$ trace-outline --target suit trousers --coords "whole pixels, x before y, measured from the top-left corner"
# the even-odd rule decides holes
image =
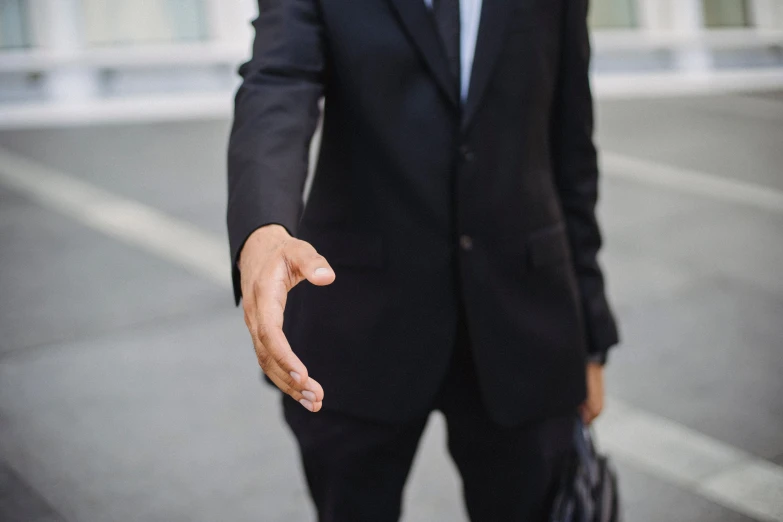
[[[567,455],[571,448],[575,413],[514,427],[502,427],[492,422],[485,411],[467,340],[467,333],[462,323],[450,368],[431,409],[443,412],[447,423],[448,449],[461,475],[465,503],[472,522],[545,522]],[[349,416],[325,409],[316,414],[308,412],[288,396],[284,396],[284,416],[298,442],[307,483],[318,514],[318,522],[394,522],[400,520],[403,489],[428,415],[410,423],[394,425]]]

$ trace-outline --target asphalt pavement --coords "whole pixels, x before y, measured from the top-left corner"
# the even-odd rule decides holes
[[[212,120],[4,131],[0,133],[0,520],[5,522],[294,521],[313,520],[292,438],[283,424],[276,394],[261,382],[249,338],[224,280],[203,266],[222,262],[210,248],[225,245],[225,148],[230,121]],[[624,338],[608,366],[609,408],[597,431],[618,464],[627,519],[631,522],[728,522],[783,519],[783,92],[696,97],[600,101],[598,105],[598,136],[605,164],[600,211],[607,239],[603,262]],[[404,522],[465,522],[457,476],[444,448],[443,418],[434,414],[421,445],[406,495]],[[155,238],[180,229],[196,233],[174,251],[162,249]],[[705,462],[718,466],[708,472],[693,471]]]

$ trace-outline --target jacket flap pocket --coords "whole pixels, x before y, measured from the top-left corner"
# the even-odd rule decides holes
[[[374,267],[379,268],[384,265],[384,256],[383,243],[380,237],[367,234],[344,230],[315,231],[309,241],[322,256],[333,266],[366,267]]]
[[[527,242],[528,262],[529,266],[533,268],[546,266],[560,263],[567,260],[570,255],[570,249],[566,230],[564,224],[560,223],[538,230],[530,235]]]

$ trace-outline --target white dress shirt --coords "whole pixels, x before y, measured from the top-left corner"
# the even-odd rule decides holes
[[[461,72],[461,98],[464,103],[469,93],[470,80],[478,33],[482,4],[482,0],[460,0],[461,41],[460,46]],[[423,0],[428,8],[432,9],[433,5],[433,0]]]

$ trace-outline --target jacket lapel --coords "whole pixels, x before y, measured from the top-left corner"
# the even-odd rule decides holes
[[[437,30],[425,4],[424,0],[389,0],[395,9],[398,16],[407,33],[418,49],[437,82],[451,102],[459,106],[459,86],[450,73],[446,55],[438,35]]]
[[[462,122],[462,130],[466,132],[480,104],[505,41],[507,23],[514,5],[513,0],[483,0],[482,10],[476,47],[467,101],[464,108]]]

